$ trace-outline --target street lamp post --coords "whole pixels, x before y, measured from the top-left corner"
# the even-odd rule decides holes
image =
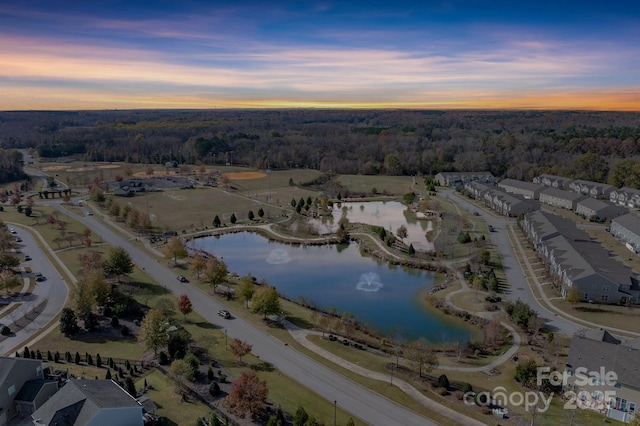
[[[337,424],[337,402],[338,401],[334,400],[334,426],[338,425]]]
[[[227,336],[227,329],[225,329],[225,349],[228,350],[228,346],[227,341],[228,343]]]
[[[393,378],[394,366],[392,363],[391,368],[391,376],[390,385],[393,386]]]

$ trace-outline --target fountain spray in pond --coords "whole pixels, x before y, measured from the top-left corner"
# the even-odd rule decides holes
[[[270,253],[266,260],[267,263],[272,264],[282,264],[287,263],[291,261],[291,259],[286,249],[273,249]]]
[[[380,278],[378,274],[371,272],[367,273],[360,274],[360,278],[355,288],[362,291],[371,292],[376,292],[380,290],[383,286],[383,284],[380,280]]]

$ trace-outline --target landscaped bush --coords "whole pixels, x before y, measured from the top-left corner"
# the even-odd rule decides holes
[[[11,334],[11,331],[9,327],[7,326],[2,326],[2,328],[0,330],[0,334],[4,336]]]
[[[437,385],[440,389],[440,387],[447,389],[449,388],[450,384],[448,379],[446,375],[445,376],[444,374],[439,376],[437,381]]]
[[[119,326],[119,320],[117,316],[113,316],[111,320],[111,325],[114,329],[115,328]]]
[[[220,387],[217,382],[216,383],[215,381],[210,384],[209,391],[210,395],[215,396],[217,396],[220,392]]]
[[[158,355],[158,362],[160,365],[164,365],[168,364],[168,358],[167,354],[163,351],[161,351]]]
[[[462,388],[462,392],[465,393],[469,392],[473,392],[473,389],[471,384],[467,383],[465,383]]]
[[[123,325],[121,329],[121,335],[124,336],[128,336],[130,331],[128,327],[125,325]]]
[[[464,396],[464,392],[460,391],[456,391],[454,394],[457,400],[463,400]]]

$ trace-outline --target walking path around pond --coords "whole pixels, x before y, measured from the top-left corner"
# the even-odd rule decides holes
[[[429,409],[445,416],[464,425],[483,425],[485,424],[443,405],[436,401],[429,398],[423,394],[414,387],[402,379],[382,373],[369,370],[350,362],[319,347],[308,340],[307,337],[310,334],[320,334],[319,332],[315,332],[299,328],[285,320],[284,323],[289,332],[296,341],[316,354],[332,362],[337,365],[357,374],[368,378],[385,382],[389,381],[395,386],[399,388],[406,394],[419,403]]]

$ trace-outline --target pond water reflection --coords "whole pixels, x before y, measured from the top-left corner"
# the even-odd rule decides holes
[[[433,242],[428,240],[426,233],[433,230],[433,224],[431,220],[421,220],[417,219],[415,213],[399,202],[393,201],[389,202],[375,201],[370,202],[347,202],[334,204],[333,215],[333,221],[337,224],[341,217],[345,217],[352,223],[361,223],[383,227],[386,231],[390,231],[395,235],[398,228],[402,225],[406,226],[408,236],[403,240],[406,245],[412,244],[416,250],[423,251],[435,251]]]
[[[433,284],[433,274],[427,271],[407,269],[361,255],[357,245],[295,246],[272,242],[256,234],[250,233],[237,233],[194,240],[194,245],[224,259],[230,271],[243,275],[250,274],[260,280],[264,278],[270,285],[274,285],[280,293],[294,300],[302,297],[325,309],[335,307],[339,312],[350,311],[359,321],[384,334],[395,328],[411,338],[424,337],[432,341],[467,341],[470,336],[470,329],[426,308],[419,300],[419,293]]]

